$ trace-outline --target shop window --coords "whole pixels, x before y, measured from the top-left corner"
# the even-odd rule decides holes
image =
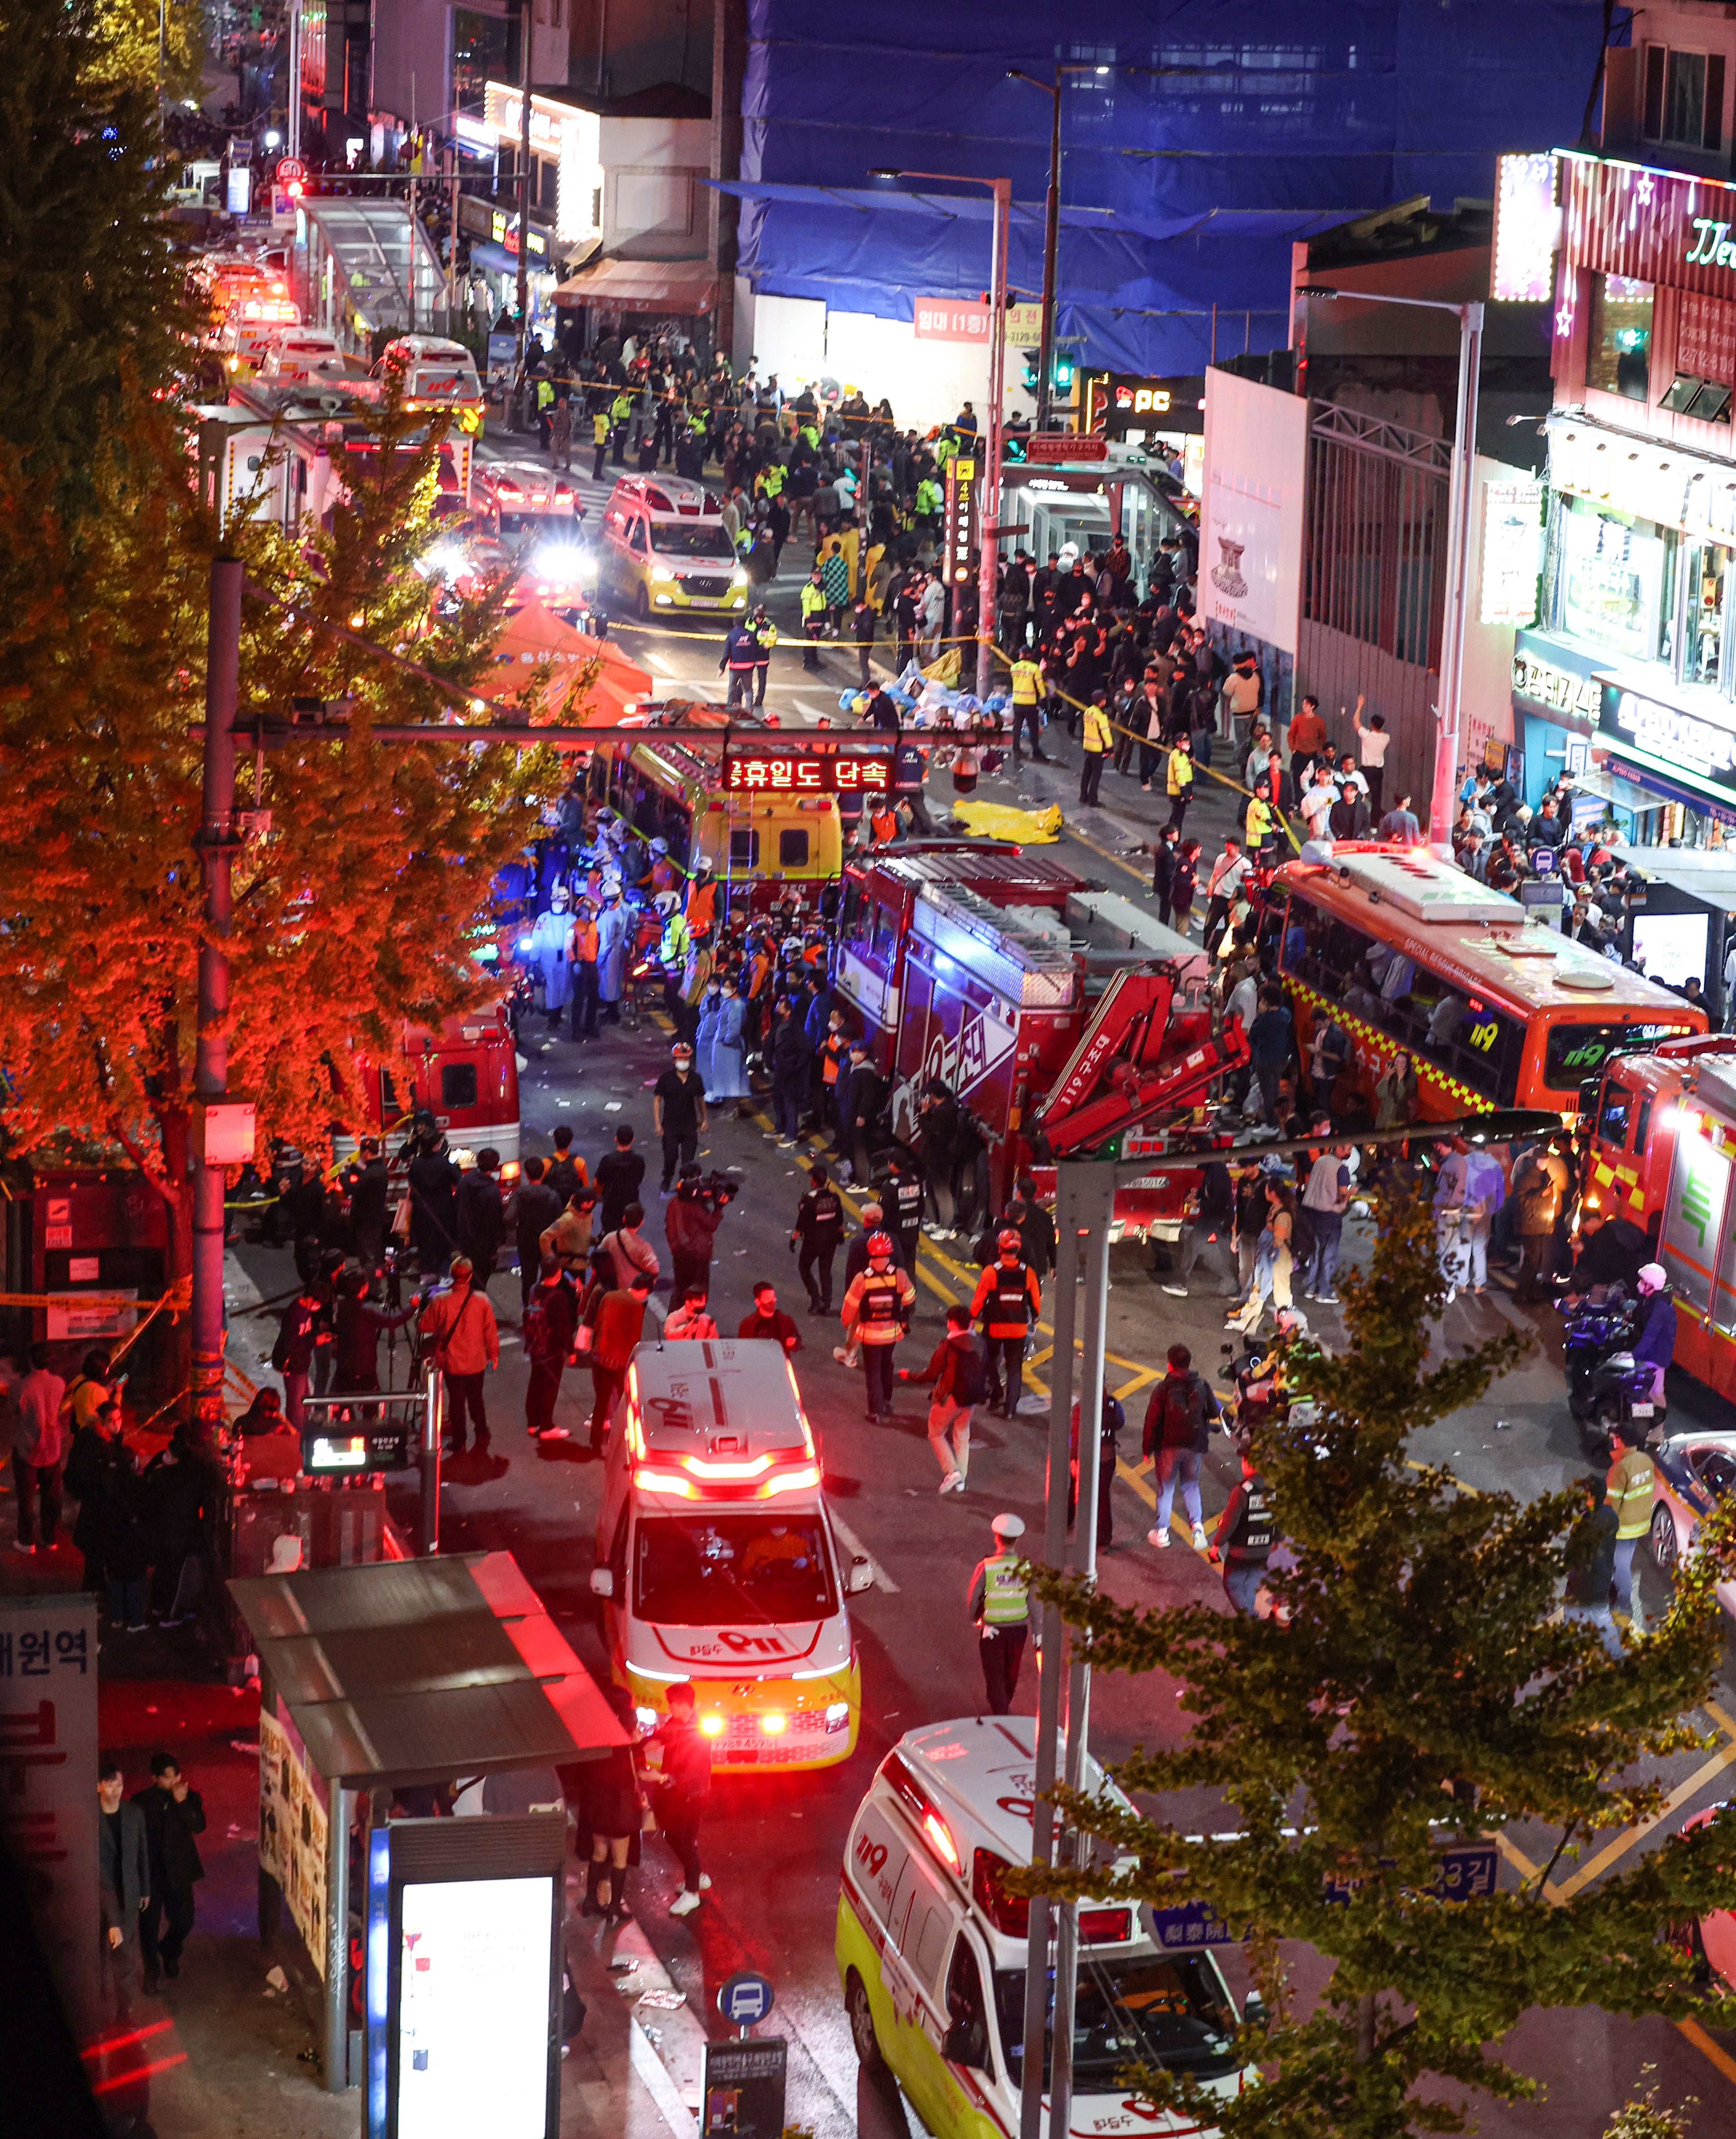
[[[1641,131],[1645,140],[1714,151],[1722,148],[1725,62],[1724,55],[1685,51],[1653,44],[1645,51]]]
[[[1678,374],[1658,405],[1673,413],[1690,415],[1701,421],[1729,423],[1733,389],[1722,382],[1704,379],[1686,374]]]
[[[1601,512],[1588,500],[1573,497],[1558,518],[1557,627],[1597,647],[1641,661],[1673,658],[1675,536],[1662,533],[1652,524]]]
[[[1717,685],[1724,674],[1723,650],[1732,552],[1717,545],[1694,545],[1688,552],[1687,602],[1682,676],[1685,682]]]
[[[1605,276],[1594,280],[1589,334],[1587,385],[1645,403],[1649,399],[1649,357],[1652,330],[1653,288],[1650,283],[1615,276]]]

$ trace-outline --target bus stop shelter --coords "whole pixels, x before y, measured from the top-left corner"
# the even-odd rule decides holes
[[[579,1662],[509,1553],[497,1552],[336,1567],[232,1580],[228,1590],[257,1650],[261,1684],[261,1929],[267,1936],[286,1906],[324,1985],[325,2083],[335,2092],[359,2080],[360,2035],[350,2029],[350,1831],[373,1823],[375,1793],[587,1761],[628,1741],[604,1694]]]
[[[447,335],[450,332],[445,270],[423,226],[401,200],[319,196],[297,203],[294,239],[294,290],[306,323],[323,327],[353,352],[370,358],[374,333]]]

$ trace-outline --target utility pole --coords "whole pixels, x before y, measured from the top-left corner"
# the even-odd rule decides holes
[[[211,567],[201,821],[198,841],[203,889],[204,935],[198,957],[194,1099],[203,1107],[227,1095],[230,966],[225,944],[231,928],[232,858],[238,842],[234,821],[235,725],[238,705],[238,676],[243,564],[219,553]],[[193,1417],[209,1435],[223,1424],[224,1209],[224,1168],[204,1158],[202,1136],[193,1177],[191,1321]]]
[[[1108,1241],[1113,1207],[1114,1168],[1105,1164],[1067,1162],[1057,1168],[1057,1262],[1052,1300],[1051,1404],[1043,1559],[1056,1569],[1068,1563],[1066,1513],[1074,1383],[1073,1365],[1081,1245],[1085,1258],[1084,1353],[1080,1384],[1079,1476],[1072,1564],[1088,1577],[1094,1574],[1098,1420],[1102,1408],[1108,1281]],[[1044,2053],[1052,2031],[1054,2053],[1049,2132],[1066,2132],[1066,2110],[1059,2107],[1064,2038],[1069,2102],[1071,2028],[1049,2025],[1049,1975],[1056,1903],[1039,1895],[1030,1901],[1026,1963],[1020,2139],[1039,2139],[1044,2117]],[[1045,1604],[1042,1618],[1032,1863],[1046,1868],[1054,1862],[1055,1813],[1049,1797],[1057,1782],[1065,1632],[1057,1608]],[[1076,1661],[1068,1678],[1067,1777],[1082,1771],[1087,1725],[1088,1667]],[[1076,1983],[1076,1906],[1063,1904],[1054,1947],[1056,1977],[1054,2014],[1071,2014],[1073,1990],[1063,2000],[1064,1960]]]
[[[1039,433],[1049,428],[1055,319],[1055,287],[1060,185],[1062,73],[1059,69],[1053,88],[1049,170],[1045,203],[1044,247],[1041,299],[1039,368],[1035,427]]]
[[[530,208],[532,76],[533,12],[532,0],[525,0],[521,11],[521,99],[519,159],[519,188],[516,352],[516,376],[519,395],[523,396],[528,348],[529,276],[528,272],[528,230]]]
[[[989,398],[985,448],[987,465],[978,484],[980,558],[975,689],[980,700],[990,693],[997,598],[1004,414],[1003,410],[1010,211],[1010,180],[1001,179],[991,181],[993,225]]]
[[[286,132],[288,157],[293,159],[300,159],[302,108],[301,79],[302,31],[301,0],[288,0],[289,35]]]

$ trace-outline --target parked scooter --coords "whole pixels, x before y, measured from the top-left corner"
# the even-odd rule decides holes
[[[1584,1299],[1565,1304],[1564,1355],[1568,1403],[1588,1454],[1606,1459],[1610,1430],[1617,1426],[1637,1430],[1643,1441],[1652,1442],[1661,1433],[1666,1408],[1652,1399],[1652,1372],[1648,1365],[1636,1362],[1631,1349],[1635,1331],[1634,1307],[1621,1285],[1596,1289]]]

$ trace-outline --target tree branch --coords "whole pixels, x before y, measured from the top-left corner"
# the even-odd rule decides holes
[[[126,1130],[118,1115],[110,1118],[110,1132],[149,1187],[157,1192],[168,1207],[178,1210],[183,1199],[183,1192],[178,1190],[164,1178],[159,1178],[149,1171],[142,1152]]]

